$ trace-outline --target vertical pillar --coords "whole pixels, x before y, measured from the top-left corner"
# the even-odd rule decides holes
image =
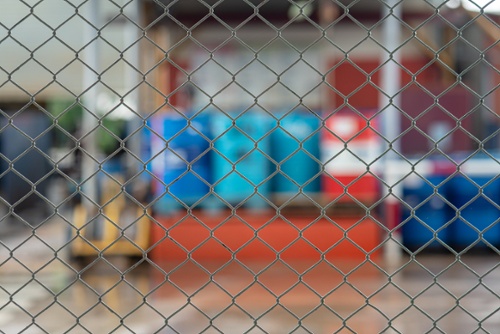
[[[125,103],[132,111],[130,112],[131,116],[127,125],[129,134],[136,133],[129,138],[128,149],[137,156],[141,158],[141,131],[137,132],[141,127],[143,123],[143,111],[141,110],[140,87],[136,87],[139,82],[140,78],[138,71],[140,66],[140,44],[139,40],[141,36],[140,31],[137,25],[141,26],[142,18],[142,3],[139,1],[133,1],[127,5],[127,19],[123,32],[124,47],[127,51],[127,55],[126,59],[128,63],[124,71],[125,95]],[[127,172],[133,175],[141,168],[140,164],[133,155],[128,154],[126,162]]]
[[[100,28],[99,21],[99,0],[89,0],[88,11],[86,17],[89,23],[85,24],[84,33],[84,41],[93,41],[85,47],[83,55],[83,61],[86,65],[83,75],[82,86],[82,91],[88,89],[84,94],[83,101],[84,106],[82,120],[82,146],[86,152],[82,156],[82,185],[85,196],[81,197],[89,212],[96,209],[92,202],[98,203],[97,177],[92,175],[97,171],[95,159],[98,153],[95,133],[94,129],[97,124],[97,108],[98,90],[96,82],[98,77],[99,65],[99,49],[97,35]]]
[[[399,141],[396,139],[401,132],[400,126],[399,97],[397,96],[401,86],[401,71],[400,66],[401,60],[397,49],[400,45],[401,41],[401,31],[399,19],[402,17],[402,5],[399,0],[385,0],[386,4],[382,10],[383,23],[382,28],[382,43],[384,48],[381,61],[384,65],[381,72],[381,86],[382,92],[380,98],[380,110],[382,110],[382,132],[389,144],[390,149],[383,157],[384,165],[383,176],[385,181],[389,187],[385,201],[385,213],[384,217],[386,225],[389,230],[389,238],[384,245],[384,257],[387,265],[392,266],[397,265],[401,258],[401,250],[398,243],[401,242],[401,232],[394,229],[399,224],[400,214],[400,205],[401,189],[397,184],[401,175],[397,173],[398,170],[397,165],[398,157],[395,152],[400,152]]]

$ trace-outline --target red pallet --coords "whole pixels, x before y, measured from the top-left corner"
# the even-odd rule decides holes
[[[381,240],[381,227],[371,218],[358,218],[352,217],[335,219],[334,223],[324,218],[317,220],[313,217],[278,217],[272,213],[255,213],[245,211],[237,213],[239,217],[223,213],[216,214],[197,213],[191,216],[174,215],[169,217],[157,217],[158,224],[153,224],[152,233],[152,247],[149,257],[158,263],[169,261],[183,261],[190,258],[196,261],[211,260],[229,261],[234,257],[239,260],[261,260],[272,261],[278,256],[285,261],[292,260],[319,260],[323,257],[328,260],[343,259],[365,259],[370,252],[370,259],[377,259],[381,252],[377,249]]]

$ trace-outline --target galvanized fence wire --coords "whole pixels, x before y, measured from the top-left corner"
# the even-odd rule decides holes
[[[262,333],[494,332],[498,325],[498,274],[500,199],[498,147],[499,119],[495,104],[498,93],[498,15],[487,12],[497,2],[453,1],[346,1],[334,0],[314,1],[177,1],[19,1],[0,19],[0,53],[11,47],[19,59],[0,61],[1,87],[14,97],[0,109],[0,222],[8,230],[0,243],[0,333],[225,333],[229,332]],[[285,122],[299,111],[317,125],[301,136]],[[276,178],[294,190],[278,197],[267,188]],[[202,142],[193,157],[177,146],[189,134],[188,140]],[[122,134],[107,122],[122,111],[127,114]],[[199,167],[209,155],[217,162],[215,178]],[[318,168],[300,171],[306,178],[292,174],[306,159]],[[53,62],[46,51],[52,48],[71,56]],[[283,133],[292,143],[268,143],[276,133]],[[206,130],[203,123],[207,114],[222,126]],[[360,128],[346,137],[346,122],[361,122]],[[116,255],[133,256],[134,264],[116,263]],[[57,151],[48,138],[65,138]],[[170,175],[163,174],[176,163],[185,166]],[[396,27],[396,46],[385,33]],[[191,198],[196,184],[208,190]],[[290,152],[277,158],[273,145]],[[271,166],[268,173],[255,177],[264,167],[262,161]],[[66,73],[79,74],[76,87]],[[58,18],[49,8],[65,7]],[[58,110],[54,96],[67,101]],[[267,52],[283,58],[270,63]],[[374,183],[375,195],[364,197]],[[316,154],[309,141],[323,149]],[[14,234],[13,228],[20,225],[26,229]],[[103,91],[115,102],[103,101]],[[25,37],[31,30],[37,41]],[[192,101],[182,103],[185,92]],[[481,258],[468,255],[480,251]]]

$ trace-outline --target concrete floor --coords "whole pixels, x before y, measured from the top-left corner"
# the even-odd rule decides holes
[[[362,261],[312,262],[303,261],[283,262],[234,261],[226,263],[206,262],[164,263],[159,266],[149,262],[135,263],[120,257],[100,259],[83,268],[67,260],[67,223],[60,219],[54,219],[37,227],[35,234],[29,228],[8,237],[4,236],[0,248],[0,333],[273,333],[496,333],[500,327],[500,272],[498,255],[484,254],[465,255],[459,259],[452,255],[440,254],[419,255],[414,258],[404,257],[398,268],[387,272],[376,264]]]

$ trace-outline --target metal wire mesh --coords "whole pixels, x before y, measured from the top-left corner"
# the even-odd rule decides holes
[[[0,333],[374,333],[495,332],[498,325],[500,220],[498,58],[499,17],[495,1],[398,0],[246,0],[236,1],[182,0],[6,1],[0,14]]]

